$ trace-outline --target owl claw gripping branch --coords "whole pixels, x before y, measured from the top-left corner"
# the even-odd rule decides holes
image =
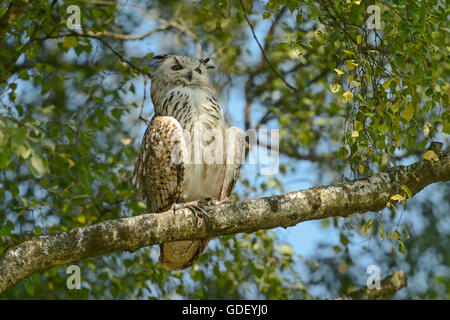
[[[211,199],[220,202],[226,201],[235,186],[244,154],[244,133],[236,127],[227,129],[221,107],[214,97],[215,92],[208,75],[209,70],[214,68],[209,62],[209,58],[197,60],[186,56],[159,55],[152,58],[160,64],[152,75],[151,96],[155,109],[155,114],[148,126],[143,138],[141,148],[133,174],[139,195],[145,199],[149,213],[161,213],[177,206],[178,199],[183,199],[186,203],[182,204],[203,215],[210,216],[195,202],[194,206],[190,205],[193,201],[210,203]],[[179,241],[161,244],[160,260],[166,268],[175,270],[190,267],[207,246],[209,240]],[[196,143],[200,145],[202,150],[207,150],[209,156],[215,161],[203,161],[203,157],[198,158]],[[205,132],[214,132],[214,134],[196,136],[195,132],[199,128]]]

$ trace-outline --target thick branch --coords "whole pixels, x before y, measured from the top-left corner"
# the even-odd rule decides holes
[[[402,192],[401,185],[407,186],[413,195],[432,183],[450,180],[450,153],[441,154],[439,162],[424,160],[408,166],[401,166],[379,173],[367,178],[330,186],[323,186],[270,197],[226,203],[214,206],[203,207],[213,217],[204,219],[204,223],[199,227],[193,213],[187,208],[156,214],[146,214],[134,217],[106,221],[92,226],[78,228],[65,232],[42,236],[8,249],[0,258],[0,292],[13,285],[29,275],[63,264],[116,251],[134,251],[142,247],[173,241],[211,238],[219,236],[244,232],[250,233],[259,230],[293,226],[303,221],[380,210],[384,208],[392,195]]]
[[[336,300],[375,300],[386,299],[388,298],[407,285],[407,279],[403,271],[399,270],[392,274],[387,277],[381,281],[379,289],[375,288],[370,289],[367,286],[361,289],[339,298]]]

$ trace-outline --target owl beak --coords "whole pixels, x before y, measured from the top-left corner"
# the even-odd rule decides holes
[[[188,80],[191,81],[192,81],[193,76],[193,72],[191,69],[188,74]]]

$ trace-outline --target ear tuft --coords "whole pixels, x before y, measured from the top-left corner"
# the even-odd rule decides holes
[[[216,66],[208,65],[207,65],[210,60],[210,58],[206,58],[204,59],[199,59],[200,64],[201,64],[205,65],[207,69],[214,69],[215,67]]]
[[[163,60],[167,58],[168,56],[168,54],[164,54],[162,55],[158,55],[153,57],[153,59],[159,60]]]

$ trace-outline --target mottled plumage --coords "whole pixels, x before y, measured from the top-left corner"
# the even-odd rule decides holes
[[[236,183],[243,154],[244,136],[242,130],[234,127],[226,130],[223,113],[220,106],[214,97],[214,91],[208,78],[209,60],[196,60],[183,56],[164,56],[154,57],[161,62],[152,77],[151,95],[155,110],[155,114],[144,135],[140,153],[137,160],[134,175],[139,194],[146,200],[148,212],[159,213],[169,209],[176,203],[210,199],[223,200],[230,195]],[[180,241],[162,244],[160,259],[164,266],[170,269],[183,269],[189,267],[205,249],[209,240],[198,240],[194,241]],[[203,158],[196,149],[194,142],[200,142],[208,157]],[[197,132],[209,132],[200,136]]]

